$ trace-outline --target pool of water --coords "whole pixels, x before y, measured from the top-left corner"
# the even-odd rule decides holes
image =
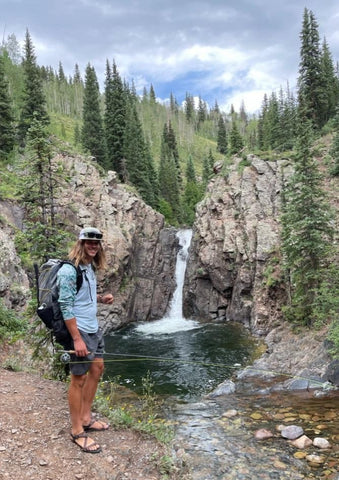
[[[232,376],[236,369],[243,368],[252,360],[258,342],[250,336],[248,331],[238,324],[200,324],[194,321],[179,319],[178,323],[170,319],[161,319],[160,321],[141,325],[133,325],[105,337],[106,352],[105,363],[105,380],[119,377],[119,382],[140,393],[142,381],[149,373],[154,385],[153,389],[155,393],[163,395],[173,395],[181,397],[190,398],[209,392],[224,380]]]

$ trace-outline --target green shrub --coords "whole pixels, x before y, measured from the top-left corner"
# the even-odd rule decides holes
[[[26,321],[18,317],[16,313],[12,310],[8,309],[3,303],[0,298],[0,341],[14,341],[23,336],[26,330],[27,326]]]

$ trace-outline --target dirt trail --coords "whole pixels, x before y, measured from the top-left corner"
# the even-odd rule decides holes
[[[124,479],[135,480],[158,480],[162,477],[156,467],[154,458],[158,459],[165,453],[163,448],[154,440],[129,430],[116,430],[110,429],[106,432],[94,432],[90,434],[102,447],[103,451],[98,454],[83,453],[70,439],[70,433],[66,385],[60,382],[44,379],[35,374],[23,372],[13,372],[0,368],[0,479],[12,480],[28,478],[32,480],[76,480],[87,479],[120,480]]]

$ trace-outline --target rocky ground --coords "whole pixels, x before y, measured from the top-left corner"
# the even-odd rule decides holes
[[[9,480],[28,478],[32,480],[76,480],[87,479],[120,480],[124,479],[135,480],[157,480],[162,478],[159,466],[162,456],[166,453],[164,448],[154,440],[130,430],[116,430],[110,429],[106,432],[96,432],[90,435],[102,446],[103,451],[98,454],[84,453],[70,440],[66,385],[61,382],[44,379],[35,374],[23,372],[15,372],[0,368],[0,479]]]

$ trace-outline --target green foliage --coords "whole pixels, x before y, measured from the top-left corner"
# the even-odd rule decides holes
[[[195,218],[195,210],[197,203],[201,201],[203,197],[203,185],[197,182],[196,177],[194,166],[190,156],[187,162],[186,173],[186,183],[183,196],[183,209],[182,214],[183,222],[187,225],[192,226]]]
[[[251,161],[246,157],[247,158],[242,158],[238,165],[238,172],[241,173],[242,173],[245,167],[251,166]]]
[[[0,54],[0,160],[6,158],[13,149],[15,141],[14,116],[14,112],[12,110],[11,102],[9,92],[9,86],[5,76],[4,62],[4,58]]]
[[[230,154],[236,154],[238,153],[243,149],[244,145],[243,139],[240,133],[236,122],[234,120],[232,123],[232,128],[230,134],[230,142],[229,150]]]
[[[123,180],[126,174],[124,166],[124,147],[126,122],[127,108],[127,94],[123,87],[123,84],[115,62],[114,61],[112,70],[107,60],[106,69],[105,94],[105,102],[104,125],[107,148],[108,168],[115,170],[118,174],[120,179]]]
[[[277,252],[272,252],[266,267],[263,273],[264,283],[267,288],[273,288],[285,281],[282,270],[282,261],[281,254],[279,250],[275,251]]]
[[[45,258],[58,254],[59,245],[65,245],[66,232],[60,229],[56,212],[55,194],[60,181],[60,173],[53,168],[51,160],[52,154],[52,146],[45,127],[35,116],[27,135],[27,145],[25,155],[22,160],[19,181],[19,187],[20,197],[26,210],[25,219],[25,230],[17,236],[17,245],[22,255],[40,262]]]
[[[333,160],[333,165],[330,171],[333,176],[339,176],[339,107],[333,122],[334,126],[334,131],[335,131],[331,147],[329,153],[331,156]]]
[[[17,315],[14,311],[9,309],[5,307],[2,300],[0,298],[0,341],[2,342],[6,341],[15,342],[19,338],[23,337],[25,333],[27,328],[27,324],[25,320]]]
[[[220,115],[218,123],[218,128],[217,145],[217,149],[221,154],[226,155],[228,150],[228,143],[226,130],[226,126],[222,115]]]
[[[176,219],[171,206],[169,202],[168,202],[163,198],[160,197],[159,202],[158,211],[164,216],[167,223],[167,224],[171,225],[178,226],[178,224],[177,219]]]
[[[145,143],[141,125],[134,102],[131,101],[127,109],[126,120],[126,125],[124,133],[124,147],[123,154],[125,165],[123,176],[125,181],[129,182],[136,187],[144,201],[156,209],[158,202],[158,186],[156,174],[152,159],[148,147]]]
[[[161,155],[158,175],[159,183],[160,204],[160,208],[167,205],[164,201],[170,206],[175,223],[180,224],[182,220],[182,213],[180,197],[180,186],[179,182],[180,174],[180,170],[178,155],[174,133],[170,123],[164,125],[162,141]]]
[[[30,126],[34,117],[44,125],[49,124],[49,119],[46,107],[46,100],[44,94],[41,74],[38,66],[36,62],[36,58],[34,49],[29,32],[27,29],[25,40],[25,54],[23,62],[24,78],[23,100],[20,118],[19,131],[21,140],[24,141],[28,130]]]
[[[333,345],[330,350],[331,353],[334,358],[339,358],[339,322],[337,318],[334,318],[330,326],[328,337],[329,340],[331,341]]]
[[[106,147],[100,103],[100,93],[95,68],[88,64],[86,70],[83,109],[83,124],[81,134],[82,145],[85,150],[88,150],[100,166],[106,167]]]
[[[295,170],[284,192],[284,200],[282,220],[282,247],[284,255],[285,267],[290,279],[291,287],[291,305],[284,310],[288,318],[293,318],[296,323],[310,325],[316,321],[318,308],[320,303],[324,306],[326,299],[321,293],[328,267],[331,263],[334,252],[332,247],[333,229],[332,223],[333,217],[322,186],[322,179],[318,166],[313,157],[311,149],[312,135],[312,129],[311,122],[303,117],[300,121],[295,164]]]
[[[312,121],[313,127],[320,129],[325,125],[329,118],[334,115],[334,111],[339,99],[338,80],[327,43],[324,41],[322,49],[320,46],[318,24],[312,11],[305,8],[304,11],[302,29],[300,37],[301,41],[298,87],[299,110],[301,108],[308,119]]]
[[[163,443],[169,443],[173,438],[173,431],[171,427],[166,424],[164,420],[160,418],[162,402],[153,392],[154,383],[149,372],[142,380],[143,392],[139,397],[133,396],[131,399],[123,400],[126,395],[120,396],[121,388],[119,385],[119,376],[107,382],[101,382],[98,388],[94,404],[95,409],[108,418],[113,426],[130,428],[151,435]]]

